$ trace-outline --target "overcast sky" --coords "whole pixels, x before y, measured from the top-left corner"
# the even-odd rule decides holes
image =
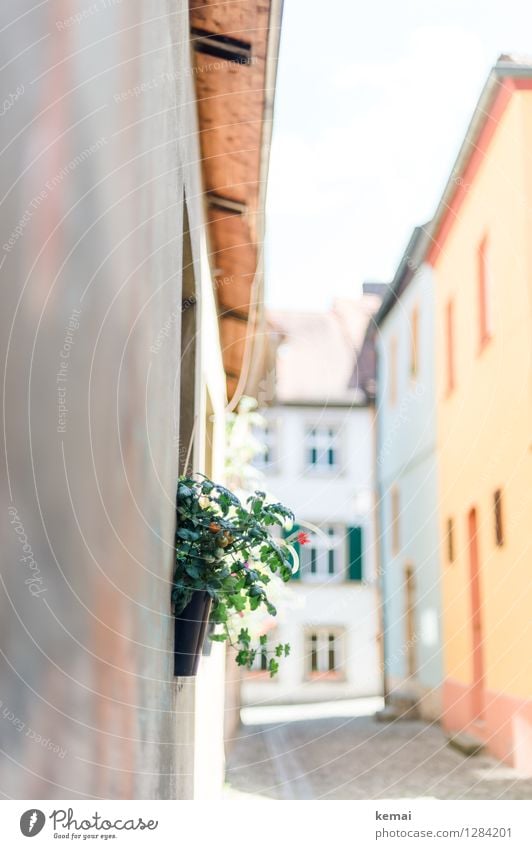
[[[334,296],[357,296],[363,280],[390,280],[414,226],[428,220],[434,212],[487,74],[501,52],[532,56],[532,1],[524,0],[388,0],[381,2],[353,0],[285,0],[268,202],[266,261],[268,303],[278,308],[318,309],[327,308]]]

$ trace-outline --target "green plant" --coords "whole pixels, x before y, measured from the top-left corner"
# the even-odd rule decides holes
[[[189,602],[194,591],[206,591],[212,598],[211,621],[221,627],[221,632],[209,635],[212,640],[229,642],[236,650],[236,663],[251,668],[258,652],[267,656],[270,675],[275,675],[279,667],[278,659],[289,654],[290,644],[278,644],[269,650],[266,636],[260,636],[258,646],[253,646],[248,627],[235,628],[235,622],[247,612],[257,610],[262,604],[272,617],[278,612],[268,598],[266,587],[276,573],[285,582],[291,580],[293,567],[287,542],[272,537],[270,527],[291,525],[294,517],[291,511],[279,503],[268,503],[265,493],[258,491],[248,497],[244,504],[229,490],[203,476],[183,477],[178,480],[177,499],[176,564],[172,593],[175,614],[179,615]]]

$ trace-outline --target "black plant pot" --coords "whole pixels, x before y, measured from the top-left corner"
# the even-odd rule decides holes
[[[209,619],[211,604],[211,596],[205,591],[195,591],[190,601],[181,613],[175,617],[174,670],[174,676],[194,676],[197,672]]]

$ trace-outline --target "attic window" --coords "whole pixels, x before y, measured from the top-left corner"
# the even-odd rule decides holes
[[[221,59],[239,64],[251,64],[251,43],[225,35],[208,31],[197,27],[191,27],[191,33],[194,49],[199,52],[214,56]]]

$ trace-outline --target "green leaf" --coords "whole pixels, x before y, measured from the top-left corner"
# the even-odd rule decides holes
[[[270,658],[269,664],[268,667],[270,675],[270,677],[274,677],[277,673],[279,669],[279,665],[277,661],[273,658]]]
[[[244,611],[246,607],[246,597],[239,595],[231,595],[228,600],[230,605],[238,612]]]
[[[228,613],[226,604],[221,603],[217,603],[212,612],[211,617],[212,621],[218,624],[226,622],[228,618]]]
[[[186,528],[178,528],[176,532],[177,536],[183,540],[192,541],[197,541],[200,537],[200,533]]]

